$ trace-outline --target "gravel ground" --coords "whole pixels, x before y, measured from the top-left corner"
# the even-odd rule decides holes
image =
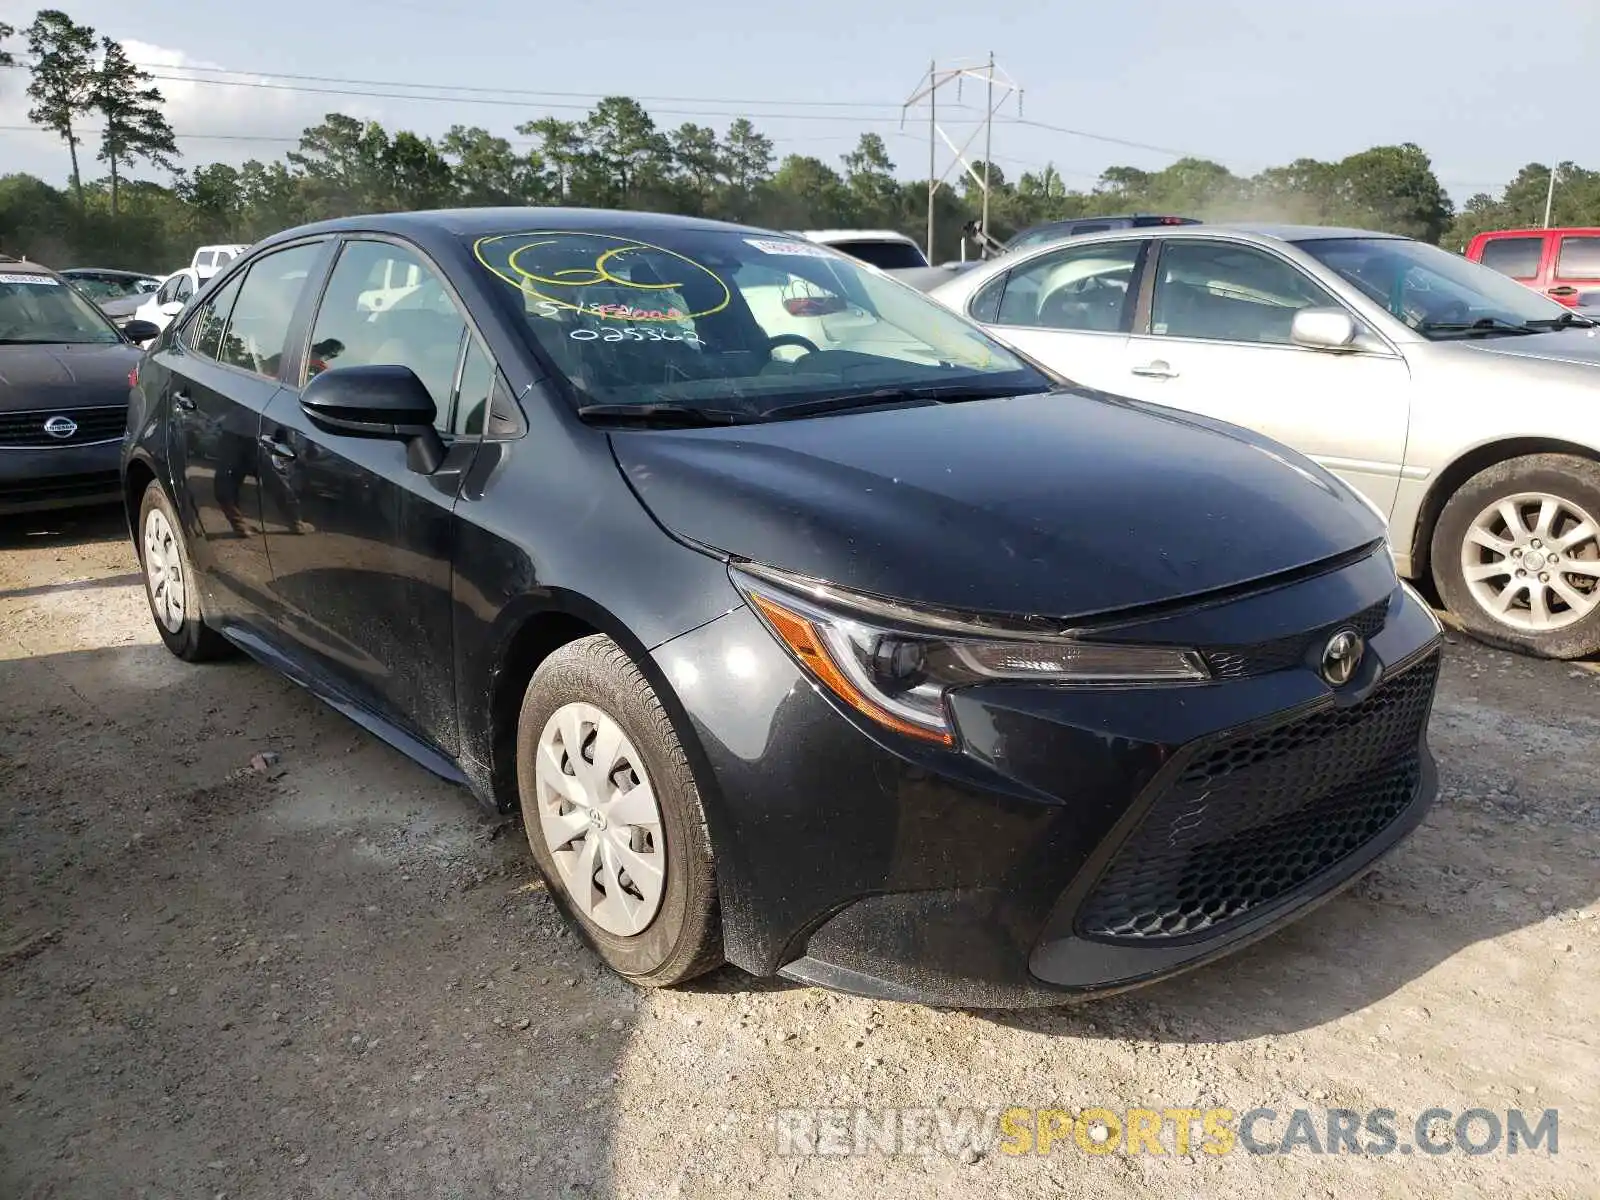
[[[1600,671],[1515,658],[1453,640],[1433,725],[1444,796],[1418,834],[1373,877],[1289,930],[1189,977],[1087,1007],[1006,1015],[879,1004],[721,971],[683,992],[640,994],[601,971],[534,882],[522,836],[286,682],[247,661],[194,669],[172,659],[155,639],[118,514],[12,525],[0,539],[0,1197],[825,1196],[832,1200],[944,1197],[1409,1197],[1596,1196],[1600,1131]],[[1088,1155],[1069,1138],[1046,1156],[940,1142],[935,1153],[779,1154],[774,1110],[1013,1107],[1273,1107],[1281,1116],[1257,1132],[1276,1141],[1294,1108],[1395,1109],[1402,1143],[1422,1109],[1559,1110],[1559,1152],[1422,1155]]]

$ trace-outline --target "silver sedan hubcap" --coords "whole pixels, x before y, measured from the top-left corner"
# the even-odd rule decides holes
[[[152,508],[146,518],[144,532],[144,570],[153,609],[159,622],[170,633],[176,634],[182,629],[184,621],[184,596],[185,584],[182,565],[175,534],[165,514],[159,508]]]
[[[1484,509],[1471,525],[1462,546],[1462,573],[1476,602],[1500,623],[1529,632],[1550,632],[1574,624],[1600,608],[1600,522],[1574,502],[1548,493],[1528,492],[1502,498]]]
[[[617,936],[632,936],[646,929],[658,911],[664,894],[667,862],[660,811],[641,758],[617,722],[593,704],[573,703],[562,706],[550,717],[539,738],[535,768],[539,831],[573,903],[598,927]]]

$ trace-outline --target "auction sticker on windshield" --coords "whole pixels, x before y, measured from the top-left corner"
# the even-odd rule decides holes
[[[0,274],[0,283],[17,284],[41,286],[59,286],[58,281],[50,276],[26,274]]]
[[[767,239],[745,238],[746,243],[767,254],[828,258],[834,257],[832,252],[821,246],[809,242],[780,239]]]

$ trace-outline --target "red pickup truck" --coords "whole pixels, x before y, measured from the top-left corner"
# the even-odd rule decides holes
[[[1569,307],[1589,307],[1600,302],[1600,228],[1564,228],[1505,230],[1477,234],[1469,243],[1464,254],[1469,260],[1482,263]]]

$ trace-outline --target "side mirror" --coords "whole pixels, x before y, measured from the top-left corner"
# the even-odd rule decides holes
[[[1291,339],[1295,344],[1317,349],[1338,350],[1351,348],[1359,332],[1353,318],[1343,309],[1327,307],[1307,307],[1296,312],[1291,325]]]
[[[311,378],[301,394],[301,408],[314,425],[328,432],[349,436],[392,439],[406,441],[408,466],[422,474],[433,474],[443,462],[445,446],[434,424],[437,413],[433,398],[418,376],[406,365],[379,364],[328,369]]]
[[[142,344],[153,340],[160,335],[161,329],[152,322],[141,319],[133,319],[126,322],[122,327],[122,332],[129,341],[138,344]]]

